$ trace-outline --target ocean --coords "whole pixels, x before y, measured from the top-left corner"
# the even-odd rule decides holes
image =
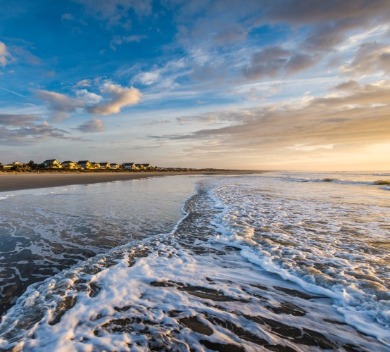
[[[87,185],[81,185],[0,193],[0,307],[2,315],[0,326],[0,351],[338,351],[390,351],[390,186],[381,180],[389,181],[390,173],[317,173],[271,172],[261,174],[229,176],[175,176]]]

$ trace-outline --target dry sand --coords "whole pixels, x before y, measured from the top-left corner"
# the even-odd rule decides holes
[[[253,173],[255,172],[236,170],[219,170],[217,171],[200,171],[178,172],[115,172],[83,173],[51,173],[47,172],[41,173],[18,173],[0,172],[0,192],[12,191],[26,189],[43,188],[79,184],[89,184],[122,180],[127,180],[152,177],[156,177],[176,175],[227,175]]]

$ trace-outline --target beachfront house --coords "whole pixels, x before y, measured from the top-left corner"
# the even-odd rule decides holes
[[[70,161],[65,161],[61,163],[62,167],[65,169],[79,169],[80,167],[76,162]]]
[[[110,167],[110,163],[108,162],[99,162],[98,165],[99,163],[99,168],[102,169],[109,169]]]
[[[91,168],[94,169],[100,169],[100,164],[97,162],[91,162]]]
[[[125,170],[135,170],[137,169],[135,165],[137,164],[130,162],[127,163],[123,163],[122,166],[122,168]]]
[[[48,159],[43,162],[44,167],[47,169],[57,169],[62,168],[62,166],[60,162],[56,159]]]
[[[91,169],[92,167],[92,163],[88,160],[80,160],[82,161],[78,161],[77,163],[81,169]]]
[[[116,163],[110,163],[110,169],[119,169],[120,167],[120,165]]]
[[[135,164],[136,168],[139,170],[147,170],[151,168],[152,167],[151,164],[147,163],[141,163],[139,164]]]

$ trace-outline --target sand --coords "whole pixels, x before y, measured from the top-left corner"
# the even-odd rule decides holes
[[[0,172],[0,192],[4,192],[27,189],[42,188],[81,184],[89,184],[114,181],[166,176],[179,175],[220,175],[227,175],[249,173],[254,173],[249,171],[233,170],[222,170],[220,171],[201,171],[171,172],[110,172],[88,173],[48,173],[18,173]]]

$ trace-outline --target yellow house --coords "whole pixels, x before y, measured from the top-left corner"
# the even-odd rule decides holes
[[[119,169],[120,167],[120,165],[116,163],[110,163],[110,169]]]
[[[81,160],[83,161],[78,161],[78,163],[76,164],[78,164],[80,168],[85,169],[91,169],[92,167],[92,163],[88,160]]]
[[[43,162],[44,166],[44,167],[48,169],[53,168],[57,169],[62,168],[62,166],[60,162],[56,159],[48,159]]]
[[[110,168],[110,163],[108,162],[99,162],[98,165],[99,163],[99,168],[104,169],[106,169]]]
[[[63,168],[68,169],[78,169],[80,168],[78,164],[76,162],[70,161],[63,161],[65,162],[61,162],[63,163],[61,164]]]

